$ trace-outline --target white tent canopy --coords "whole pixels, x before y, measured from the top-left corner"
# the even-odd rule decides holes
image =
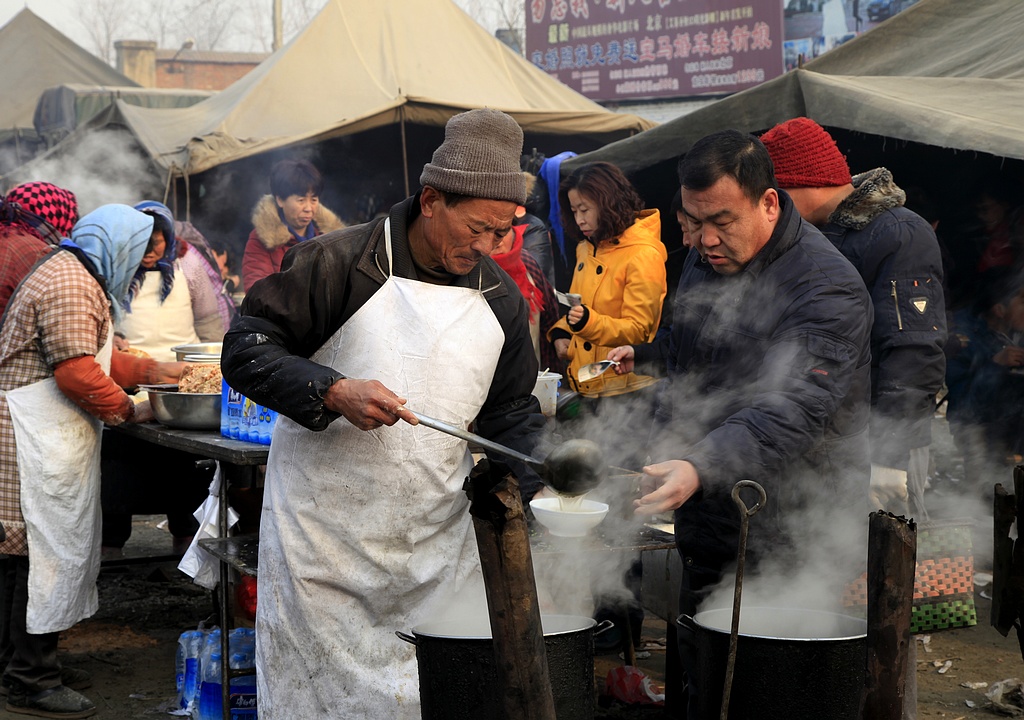
[[[654,124],[635,116],[610,112],[555,80],[493,38],[450,0],[331,0],[306,29],[246,76],[211,99],[185,109],[148,109],[117,103],[117,117],[107,118],[127,126],[159,166],[173,173],[195,174],[224,163],[282,147],[325,140],[389,124],[406,123],[442,126],[452,114],[476,107],[498,108],[512,115],[527,132],[593,136],[608,142],[648,128]]]

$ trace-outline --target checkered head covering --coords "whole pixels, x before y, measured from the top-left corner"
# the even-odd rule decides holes
[[[68,237],[73,227],[78,220],[78,207],[75,195],[70,191],[45,182],[30,182],[18,186],[9,191],[5,199],[7,204],[20,210],[23,216],[26,212],[47,223],[61,237]],[[31,228],[35,227],[30,216],[20,218]],[[41,234],[37,229],[35,234]]]

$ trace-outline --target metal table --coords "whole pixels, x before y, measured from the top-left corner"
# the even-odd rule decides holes
[[[123,424],[110,429],[165,447],[179,450],[197,455],[229,465],[240,466],[266,465],[270,446],[225,438],[216,430],[187,430],[172,428],[152,423]],[[229,631],[227,627],[229,608],[228,592],[230,568],[237,566],[211,551],[219,560],[219,608],[221,628],[222,684],[222,715],[225,720],[230,720],[229,694],[231,673],[229,665]],[[227,536],[228,500],[228,473],[222,471],[219,496],[219,514],[218,523],[223,535]],[[206,544],[210,542],[222,542],[233,538],[225,538],[198,541],[200,546],[210,551]]]

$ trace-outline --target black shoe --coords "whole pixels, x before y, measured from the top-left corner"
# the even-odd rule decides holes
[[[97,708],[88,698],[69,688],[61,685],[30,695],[15,691],[10,694],[5,709],[9,712],[47,718],[58,718],[75,719],[91,717],[97,712]]]
[[[62,667],[60,675],[62,684],[66,687],[76,691],[87,689],[93,686],[93,682],[91,674],[84,670],[68,667]],[[5,697],[9,695],[16,681],[9,675],[5,673],[0,678],[0,696]]]

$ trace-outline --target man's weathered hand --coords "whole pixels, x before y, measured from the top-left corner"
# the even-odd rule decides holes
[[[324,398],[325,407],[342,415],[356,427],[362,430],[372,430],[384,425],[391,426],[401,419],[413,425],[419,424],[417,418],[409,411],[403,407],[407,400],[398,396],[377,380],[367,380],[343,378],[335,382],[328,390]]]
[[[634,502],[634,512],[639,515],[653,515],[678,508],[702,486],[696,468],[688,461],[674,460],[643,467],[644,477],[641,482],[641,487],[645,494]]]
[[[629,373],[633,371],[634,367],[635,352],[632,346],[627,345],[614,348],[608,353],[606,359],[620,363],[613,367],[614,372],[620,375]]]

